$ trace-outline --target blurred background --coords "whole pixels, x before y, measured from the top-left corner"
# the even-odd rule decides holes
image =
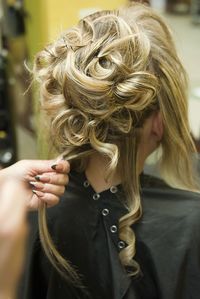
[[[0,0],[0,167],[5,167],[20,159],[44,157],[44,154],[41,148],[41,141],[38,142],[37,134],[40,129],[37,110],[38,95],[31,86],[31,82],[30,75],[27,68],[31,66],[34,56],[44,45],[55,38],[60,32],[76,23],[81,18],[95,11],[102,9],[111,9],[116,8],[128,2],[128,0],[87,0],[83,1],[79,0]],[[190,82],[189,105],[189,111],[192,133],[199,151],[200,151],[200,0],[153,0],[149,1],[139,1],[146,2],[163,15],[168,23],[172,27],[179,54],[189,75]]]

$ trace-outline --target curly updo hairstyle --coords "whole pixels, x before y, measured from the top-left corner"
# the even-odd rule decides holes
[[[96,151],[109,158],[108,171],[108,178],[118,167],[122,174],[122,183],[126,198],[127,213],[119,221],[119,237],[126,242],[127,246],[120,252],[119,257],[122,264],[130,270],[129,275],[136,275],[139,270],[139,264],[134,260],[135,250],[135,236],[132,226],[141,216],[142,212],[140,197],[138,165],[138,145],[143,124],[145,120],[154,111],[161,111],[164,127],[164,134],[161,142],[162,154],[160,164],[164,179],[171,185],[191,190],[196,189],[195,185],[191,159],[191,155],[195,150],[190,134],[188,121],[187,86],[186,74],[176,52],[170,31],[164,21],[151,8],[138,3],[134,3],[129,6],[113,11],[100,11],[89,16],[80,21],[78,25],[64,32],[59,39],[49,45],[35,57],[34,73],[37,80],[40,84],[41,96],[41,105],[49,117],[50,121],[50,135],[57,150],[65,155],[66,159],[71,160],[72,168],[80,167],[84,170],[89,156]],[[46,225],[45,214],[45,207],[41,206],[39,215],[41,241],[46,253],[52,263],[60,273],[75,283],[81,285],[78,273],[59,253],[53,244]]]

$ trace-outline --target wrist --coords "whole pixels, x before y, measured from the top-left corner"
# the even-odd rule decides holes
[[[4,181],[5,183],[8,179],[15,178],[16,175],[15,174],[16,172],[15,167],[12,167],[18,163],[14,163],[16,164],[9,166],[2,169],[0,169],[0,186],[4,184]]]

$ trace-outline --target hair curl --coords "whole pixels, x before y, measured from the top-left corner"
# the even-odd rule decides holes
[[[51,136],[58,151],[65,154],[66,158],[83,163],[90,154],[96,151],[109,157],[108,175],[112,174],[119,166],[123,175],[123,183],[127,201],[128,213],[119,220],[119,230],[120,238],[126,242],[127,246],[121,251],[119,256],[123,265],[132,267],[132,274],[138,273],[139,265],[134,261],[135,249],[135,235],[131,226],[140,218],[142,213],[139,188],[138,157],[138,145],[142,126],[146,118],[154,111],[160,110],[163,118],[164,128],[164,134],[161,144],[162,150],[161,165],[166,181],[172,185],[187,189],[194,190],[195,186],[191,163],[190,154],[195,151],[191,137],[188,123],[186,91],[187,82],[185,72],[176,52],[170,31],[164,21],[150,8],[142,4],[135,3],[117,11],[100,11],[81,20],[78,25],[64,32],[58,40],[49,45],[36,56],[34,68],[35,77],[40,82],[42,107],[49,116],[51,125],[50,130]],[[64,268],[73,282],[78,280],[77,274],[68,263],[61,258],[52,243],[46,227],[43,207],[40,211],[41,236],[44,248],[51,261],[62,274]]]

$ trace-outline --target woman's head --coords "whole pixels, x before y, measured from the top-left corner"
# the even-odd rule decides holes
[[[170,32],[164,21],[154,12],[149,7],[136,3],[119,10],[113,11],[100,11],[89,16],[80,21],[78,25],[64,32],[58,40],[48,46],[36,56],[34,72],[41,85],[41,94],[42,106],[49,116],[51,121],[51,136],[59,152],[65,152],[67,158],[81,159],[90,155],[95,150],[110,158],[108,175],[118,167],[123,174],[123,181],[129,213],[120,220],[120,237],[126,241],[128,245],[121,253],[120,259],[124,265],[132,265],[138,270],[138,266],[131,261],[135,251],[135,236],[129,226],[141,216],[141,206],[139,196],[139,188],[140,154],[143,148],[143,159],[160,144],[162,148],[161,166],[166,179],[177,186],[194,189],[190,155],[194,148],[189,131],[186,94],[187,90],[187,82],[185,72],[178,58]]]
[[[121,140],[124,148],[124,138],[128,139],[135,135],[139,135],[145,119],[155,111],[161,112],[164,129],[163,137],[161,143],[163,150],[163,161],[165,165],[165,172],[171,172],[170,168],[176,165],[183,167],[181,157],[192,149],[192,145],[188,126],[186,94],[187,90],[187,84],[184,70],[177,56],[170,32],[163,20],[149,8],[140,4],[135,4],[117,11],[104,11],[96,13],[85,18],[76,26],[68,30],[56,41],[48,46],[37,55],[35,63],[35,72],[41,83],[41,92],[42,106],[48,113],[51,119],[51,134],[59,151],[72,150],[79,153],[91,147],[111,157],[111,166],[116,168],[120,147],[111,146],[117,142],[119,146]],[[177,157],[174,153],[180,153]]]

